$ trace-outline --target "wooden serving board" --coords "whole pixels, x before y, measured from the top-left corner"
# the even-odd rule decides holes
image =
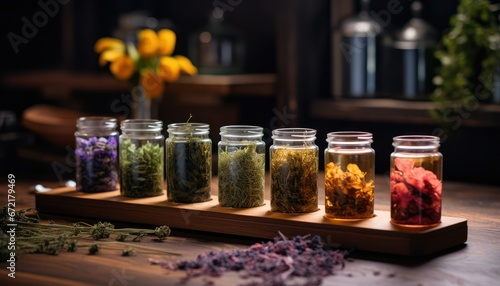
[[[222,208],[218,206],[218,197],[212,196],[212,201],[189,204],[179,204],[167,202],[165,195],[156,197],[135,199],[122,197],[118,191],[91,194],[78,192],[73,188],[58,188],[45,193],[36,193],[36,209],[42,213],[143,224],[166,225],[176,228],[271,239],[277,236],[279,231],[288,237],[308,234],[321,236],[324,241],[331,244],[339,244],[343,247],[355,247],[360,250],[383,253],[413,256],[427,255],[463,244],[467,241],[467,219],[452,217],[442,217],[442,221],[438,226],[423,228],[406,228],[398,227],[390,223],[390,213],[386,211],[375,211],[375,216],[369,219],[353,221],[339,221],[326,218],[323,205],[317,212],[302,214],[290,214],[274,213],[270,211],[270,202],[266,201],[264,206],[245,209]]]

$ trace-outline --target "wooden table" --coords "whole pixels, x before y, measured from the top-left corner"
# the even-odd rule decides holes
[[[355,251],[346,264],[344,269],[323,280],[324,285],[496,285],[500,279],[500,187],[450,182],[444,182],[443,215],[466,218],[468,222],[468,240],[466,244],[429,257],[408,257]],[[130,257],[122,257],[118,250],[103,250],[99,255],[88,255],[86,250],[81,249],[74,253],[61,253],[57,256],[29,254],[22,254],[16,257],[16,279],[9,278],[5,262],[0,262],[0,285],[174,285],[184,276],[183,272],[168,272],[160,267],[149,263],[148,258],[174,260],[179,258],[152,253],[143,253]],[[228,250],[238,248],[245,248],[262,240],[256,238],[221,235],[212,233],[174,229],[171,236],[164,243],[152,242],[141,242],[141,244],[163,250],[179,253],[186,259],[194,258],[198,253],[214,250]],[[35,182],[18,178],[16,184],[16,209],[34,207],[35,200],[30,188]],[[376,210],[389,210],[388,179],[381,176],[376,179]],[[238,273],[228,273],[219,278],[198,278],[190,281],[189,285],[201,285],[211,280],[217,285],[236,285],[247,281],[239,278]],[[0,203],[5,204],[7,200],[6,192],[7,176],[1,189]],[[42,182],[46,185],[56,187],[58,182]],[[320,186],[320,201],[325,197]],[[320,175],[319,186],[323,183]],[[64,218],[65,221],[73,218]]]

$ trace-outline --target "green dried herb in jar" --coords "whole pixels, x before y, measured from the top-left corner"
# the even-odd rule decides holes
[[[164,137],[161,133],[163,125],[161,121],[156,120],[136,119],[122,121],[121,125],[122,135],[120,135],[120,154],[119,158],[120,164],[120,191],[122,196],[129,197],[149,197],[162,195],[164,187]]]
[[[191,123],[175,123],[168,125],[168,132],[169,136],[166,141],[166,169],[167,191],[168,201],[179,203],[193,203],[211,200],[212,151],[212,143],[209,137],[209,125],[202,123]]]
[[[262,140],[263,132],[263,128],[255,126],[235,125],[222,127],[220,132],[221,140],[218,145],[218,176],[219,206],[223,207],[242,208],[247,208],[260,206],[264,205],[265,169],[265,144]]]
[[[273,130],[273,144],[270,148],[271,201],[271,211],[286,213],[301,213],[318,211],[318,192],[317,187],[318,165],[318,148],[314,142],[316,138],[316,130],[304,128],[285,128]]]

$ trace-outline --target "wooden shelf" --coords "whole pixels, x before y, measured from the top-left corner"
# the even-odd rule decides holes
[[[85,72],[75,72],[63,70],[49,70],[47,71],[39,71],[14,74],[2,78],[2,83],[6,86],[12,88],[26,89],[28,88],[40,90],[45,95],[49,97],[70,97],[74,91],[103,92],[111,92],[116,93],[129,92],[130,88],[129,83],[115,79],[111,75],[102,73],[98,74]],[[276,76],[273,74],[239,74],[237,75],[207,75],[181,76],[178,81],[166,85],[166,93],[186,93],[211,94],[220,96],[239,95],[270,96],[275,96],[275,90]]]
[[[185,93],[208,94],[216,94],[221,96],[238,95],[267,96],[275,96],[276,75],[272,74],[241,74],[239,75],[198,75],[190,77],[188,76],[181,77],[177,82],[166,85],[166,92],[176,94]]]
[[[310,108],[311,118],[356,121],[383,122],[395,123],[428,124],[435,124],[428,111],[432,108],[433,102],[415,101],[408,101],[392,99],[378,99],[368,98],[366,99],[325,99],[312,101]],[[500,105],[486,104],[480,104],[477,110],[463,110],[462,117],[449,117],[450,124],[460,119],[462,124],[467,126],[484,127],[500,127]]]

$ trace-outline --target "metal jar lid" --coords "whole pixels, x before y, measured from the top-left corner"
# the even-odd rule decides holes
[[[362,4],[361,12],[357,15],[349,18],[344,21],[340,27],[341,34],[345,37],[374,37],[382,33],[383,29],[381,25],[370,16],[368,12],[369,4],[369,0],[364,0],[360,3]]]
[[[438,36],[439,36],[437,31],[434,27],[424,20],[420,18],[420,16],[422,9],[422,4],[418,1],[414,1],[411,6],[413,17],[403,28],[397,31],[394,35],[392,40],[392,44],[393,48],[400,49],[413,49],[433,47],[437,45]]]

